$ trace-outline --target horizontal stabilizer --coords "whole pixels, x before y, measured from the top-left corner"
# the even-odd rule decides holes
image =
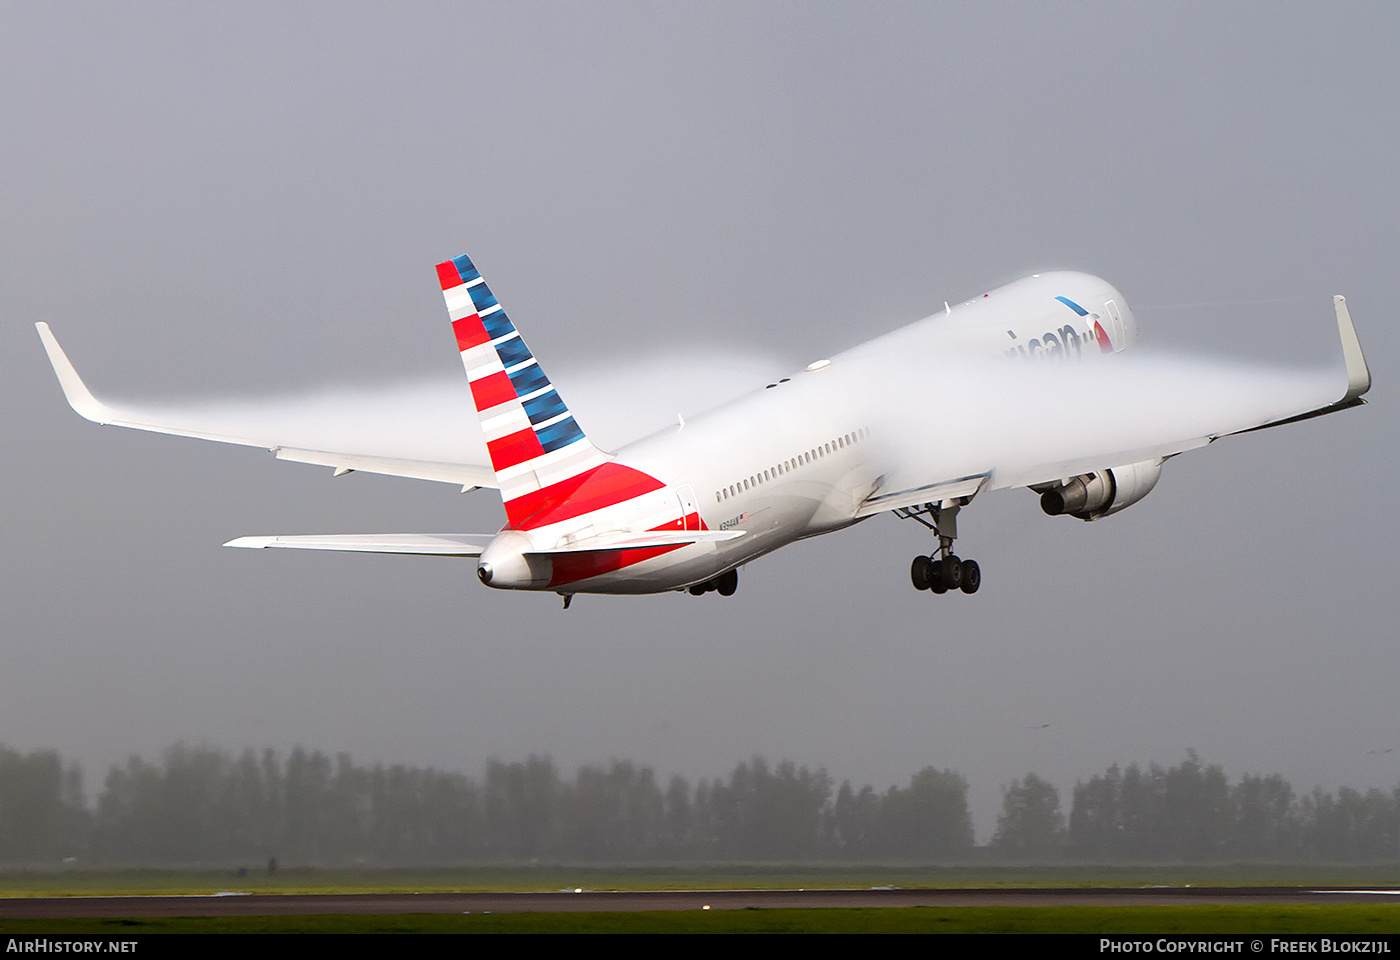
[[[225,546],[255,549],[276,548],[374,553],[465,557],[478,557],[494,535],[428,534],[362,534],[358,535],[322,535],[242,537],[228,542]]]
[[[437,534],[359,534],[342,535],[249,536],[230,541],[224,546],[253,549],[273,548],[436,556],[475,557],[480,555],[495,535]],[[546,551],[532,551],[540,555],[643,549],[667,546],[681,546],[702,542],[719,542],[743,536],[743,531],[649,531],[641,534],[621,533],[590,537]]]
[[[738,530],[721,531],[649,531],[642,533],[620,533],[599,535],[560,545],[551,550],[532,552],[544,555],[603,551],[632,550],[727,541],[743,536],[745,532]]]

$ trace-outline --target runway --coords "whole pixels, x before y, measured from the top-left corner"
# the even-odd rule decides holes
[[[608,912],[817,908],[979,907],[992,906],[1046,907],[1091,906],[1285,905],[1392,902],[1400,909],[1400,888],[1351,889],[1304,887],[1149,887],[1135,888],[908,889],[660,891],[631,892],[565,891],[538,893],[468,893],[288,895],[250,895],[228,893],[206,896],[0,898],[0,919],[47,918],[278,916],[337,914],[387,915],[418,914]]]

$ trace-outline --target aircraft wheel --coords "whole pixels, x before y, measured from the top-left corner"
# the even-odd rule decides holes
[[[943,561],[940,559],[930,559],[930,570],[929,589],[935,594],[943,594],[948,590],[942,574]]]
[[[980,567],[975,560],[964,560],[961,564],[961,572],[962,578],[961,591],[968,595],[976,593],[980,586]]]
[[[954,555],[950,554],[942,561],[941,569],[942,581],[947,590],[954,590],[960,588],[963,580],[963,566],[960,560]]]
[[[697,597],[702,595],[706,592],[706,586],[703,584],[696,584],[688,587],[688,592],[692,595]]]
[[[932,568],[933,562],[929,556],[916,556],[913,561],[911,567],[911,579],[915,590],[924,590],[929,589],[932,583]]]
[[[721,596],[728,597],[733,595],[737,591],[738,575],[737,569],[733,569],[721,575],[716,581],[717,585],[716,588]]]

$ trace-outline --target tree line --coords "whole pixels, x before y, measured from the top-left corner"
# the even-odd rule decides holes
[[[623,761],[581,767],[570,780],[545,756],[517,762],[490,761],[481,779],[430,768],[355,764],[350,756],[295,749],[286,754],[175,745],[156,764],[135,756],[111,768],[93,805],[85,803],[80,772],[52,750],[21,754],[0,746],[0,864],[66,860],[97,864],[254,863],[346,863],[413,864],[536,859],[628,861],[667,859],[756,860],[905,856],[927,859],[955,858],[973,846],[966,781],[956,773],[926,768],[904,786],[878,794],[843,784],[833,800],[833,783],[826,771],[756,757],[737,765],[727,778],[659,781],[652,768]]]
[[[547,859],[586,861],[753,860],[955,861],[985,855],[1037,860],[1400,859],[1400,790],[1297,795],[1283,778],[1247,776],[1235,783],[1191,754],[1177,767],[1115,767],[1076,786],[1067,821],[1056,788],[1033,773],[1005,788],[997,830],[987,850],[975,852],[965,779],[954,771],[926,767],[902,787],[836,786],[826,771],[756,757],[738,764],[727,777],[690,781],[676,775],[663,784],[651,768],[626,761],[584,766],[566,778],[547,756],[512,762],[492,760],[480,778],[430,768],[355,764],[351,757],[301,749],[232,752],[180,744],[152,762],[134,756],[110,769],[92,804],[86,800],[80,770],[53,751],[19,752],[0,747],[0,863],[33,864],[71,859],[82,864],[258,864],[276,857],[282,864],[419,864]]]
[[[1359,791],[1345,786],[1334,794],[1317,789],[1300,796],[1281,775],[1247,775],[1232,784],[1219,765],[1206,765],[1190,750],[1186,760],[1175,766],[1113,767],[1075,786],[1067,824],[1055,787],[1033,774],[1003,790],[1003,807],[990,848],[1007,856],[1031,859],[1069,858],[1090,861],[1164,861],[1257,860],[1400,861],[1400,789]]]

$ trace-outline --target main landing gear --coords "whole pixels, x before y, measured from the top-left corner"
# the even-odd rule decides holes
[[[911,567],[911,577],[914,587],[920,590],[927,589],[936,594],[942,594],[950,590],[960,590],[968,595],[974,593],[980,588],[980,567],[975,560],[963,560],[948,552],[943,557],[916,556]]]
[[[911,580],[916,590],[929,590],[936,594],[959,590],[966,594],[975,594],[981,585],[980,568],[976,561],[961,559],[951,552],[956,538],[956,515],[962,504],[945,502],[941,504],[928,503],[919,508],[897,511],[900,516],[917,520],[938,533],[939,545],[933,556],[915,556],[911,566]]]
[[[711,591],[716,591],[722,596],[726,597],[731,596],[736,592],[738,581],[738,569],[732,569],[711,580],[690,586],[688,590],[691,595],[699,596]]]

